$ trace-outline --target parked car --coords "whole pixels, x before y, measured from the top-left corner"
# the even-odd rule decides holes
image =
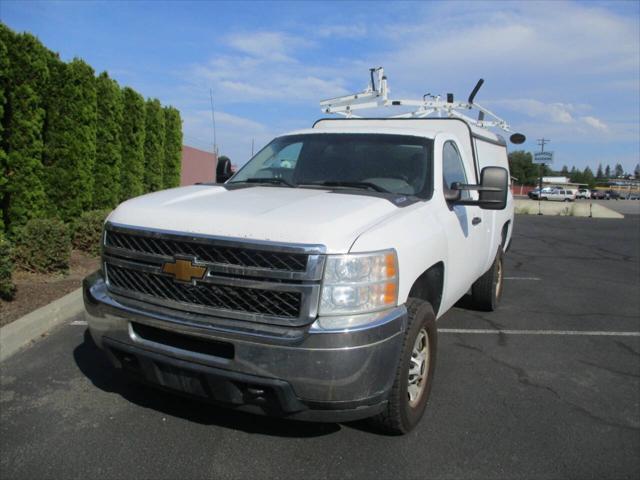
[[[614,199],[615,200],[619,200],[620,198],[620,194],[618,191],[614,190],[607,190],[605,193],[605,199],[608,200]]]
[[[405,434],[422,418],[432,384],[437,349],[437,320],[470,290],[474,306],[487,312],[496,309],[505,285],[503,260],[512,236],[514,204],[510,188],[506,143],[500,136],[472,122],[456,118],[382,119],[319,119],[311,128],[276,137],[223,184],[201,184],[155,192],[123,202],[108,216],[102,237],[102,269],[83,280],[84,305],[91,335],[113,365],[147,382],[212,401],[230,408],[300,420],[343,421],[372,417],[378,427],[389,433]]]
[[[605,199],[606,196],[605,191],[601,190],[595,190],[591,191],[591,198],[594,199],[599,199],[597,200]]]
[[[587,199],[591,198],[591,191],[588,189],[586,189],[582,188],[584,189],[579,189],[576,195],[576,198],[583,199]]]
[[[529,198],[536,200],[539,198],[539,194],[540,190],[541,189],[537,188],[528,193]],[[555,187],[545,187],[542,189],[542,193],[548,193],[553,191]]]
[[[574,201],[576,197],[575,191],[564,189],[555,189],[549,192],[543,192],[539,195],[541,200],[566,201],[564,202]]]

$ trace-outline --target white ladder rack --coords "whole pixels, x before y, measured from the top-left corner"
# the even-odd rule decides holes
[[[352,112],[361,110],[385,107],[413,107],[414,111],[389,116],[384,118],[423,118],[433,116],[438,117],[459,118],[471,125],[483,128],[499,128],[506,132],[513,132],[507,122],[499,117],[489,110],[473,101],[484,80],[480,79],[471,93],[467,102],[453,101],[453,94],[447,94],[446,101],[437,96],[426,94],[422,100],[410,100],[404,99],[394,100],[389,98],[390,91],[383,67],[370,68],[370,82],[367,88],[361,93],[343,96],[321,101],[322,113],[337,114],[350,118],[363,118]],[[525,139],[522,134],[514,134],[511,138],[512,143],[523,143]],[[478,118],[474,119],[462,112],[468,112],[475,108],[478,112]]]

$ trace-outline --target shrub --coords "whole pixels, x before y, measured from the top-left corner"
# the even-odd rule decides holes
[[[71,242],[67,226],[59,219],[32,219],[15,232],[15,244],[13,255],[17,267],[26,270],[43,273],[66,270],[68,268],[71,248]]]
[[[2,233],[0,233],[0,298],[7,300],[13,299],[15,292],[15,286],[12,281],[13,263],[11,257],[11,250],[9,242],[4,237]]]
[[[100,242],[103,225],[106,218],[112,210],[106,209],[104,210],[94,210],[83,213],[73,224],[72,229],[72,243],[74,248],[84,251],[93,255],[98,255],[100,252]]]

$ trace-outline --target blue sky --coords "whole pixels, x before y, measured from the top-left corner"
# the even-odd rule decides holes
[[[384,65],[394,97],[417,98],[426,93],[454,93],[463,100],[480,76],[486,81],[476,101],[496,112],[529,138],[523,148],[536,151],[535,139],[545,136],[553,141],[547,148],[555,151],[557,169],[564,164],[580,167],[621,163],[630,172],[640,160],[640,2],[512,2],[295,2],[269,3],[247,2],[46,2],[1,0],[0,20],[15,30],[32,32],[66,61],[78,55],[99,71],[106,70],[121,83],[182,110],[186,143],[201,148],[212,148],[209,88],[213,88],[216,102],[217,137],[220,149],[239,165],[249,158],[253,138],[257,149],[279,133],[310,126],[320,116],[318,100],[364,89],[370,66]]]

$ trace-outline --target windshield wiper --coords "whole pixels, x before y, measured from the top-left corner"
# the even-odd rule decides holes
[[[370,189],[378,192],[387,193],[392,193],[380,186],[370,182],[350,181],[322,181],[320,182],[313,182],[305,185],[313,185],[332,187],[342,187],[362,189]],[[306,184],[299,184],[304,185]]]
[[[248,178],[242,181],[238,181],[237,183],[261,183],[272,184],[285,185],[292,188],[296,188],[296,185],[282,178],[261,178],[257,177],[255,178]],[[236,183],[235,181],[231,183]]]

